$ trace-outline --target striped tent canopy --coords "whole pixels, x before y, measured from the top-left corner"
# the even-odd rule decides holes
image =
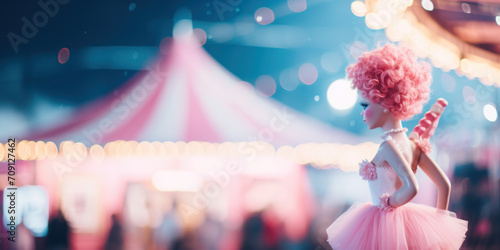
[[[286,145],[294,146],[305,142],[329,142],[355,144],[361,142],[358,137],[313,119],[269,98],[261,97],[250,84],[242,81],[229,72],[212,58],[205,50],[195,43],[188,40],[171,39],[167,47],[161,50],[162,54],[154,63],[133,77],[120,88],[95,102],[80,108],[70,119],[46,131],[40,131],[22,139],[53,141],[57,143],[66,140],[80,141],[89,146],[93,144],[104,144],[110,141],[119,140],[160,141],[195,141],[218,142],[251,141],[259,140],[268,142],[275,146]]]

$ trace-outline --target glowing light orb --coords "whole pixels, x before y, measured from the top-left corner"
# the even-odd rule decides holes
[[[76,142],[78,143],[75,143],[74,147],[73,151],[74,150],[73,154],[75,157],[75,159],[82,160],[83,160],[87,157],[88,151],[87,147],[82,143],[80,142]]]
[[[434,8],[434,7],[433,3],[429,0],[422,0],[422,4],[421,2],[423,8],[428,11],[432,11]]]
[[[303,63],[299,69],[299,78],[304,84],[309,85],[314,84],[312,83],[316,82],[318,76],[318,72],[316,68],[313,64],[309,63],[305,63],[304,65]]]
[[[201,46],[202,46],[206,43],[207,39],[207,35],[205,31],[204,30],[199,28],[195,28],[193,31],[193,33],[197,40],[199,41],[200,45]]]
[[[449,74],[443,73],[441,76],[441,82],[445,91],[449,93],[453,92],[455,88],[455,84],[456,85],[454,77],[450,76]]]
[[[462,59],[460,62],[460,68],[462,72],[466,74],[471,72],[471,68],[472,68],[471,62],[467,59]]]
[[[48,159],[53,159],[57,157],[58,151],[57,145],[53,142],[50,141],[45,144],[45,148],[46,154]]]
[[[63,48],[59,51],[58,55],[58,59],[59,63],[64,64],[68,61],[70,56],[70,52],[68,48]]]
[[[28,160],[34,160],[36,157],[36,142],[34,141],[29,141],[27,145],[28,151]]]
[[[386,22],[383,21],[383,20],[378,13],[376,13],[370,12],[366,14],[365,20],[365,24],[366,24],[368,28],[375,30],[384,28],[385,26],[386,28]]]
[[[257,10],[256,11],[254,15],[256,22],[262,25],[266,25],[272,23],[274,20],[274,12],[270,9],[266,7],[262,7]]]
[[[104,149],[102,146],[98,145],[92,145],[90,149],[90,154],[91,158],[95,161],[101,161],[104,159],[105,153]]]
[[[490,104],[486,104],[483,108],[483,113],[486,119],[491,122],[495,122],[496,121],[498,117],[498,113],[497,110],[494,105]]]
[[[41,141],[37,141],[39,142],[36,142],[36,155],[38,160],[44,160],[47,155],[46,151],[45,142]]]
[[[353,1],[351,5],[351,10],[353,14],[359,17],[362,17],[366,15],[367,11],[367,9],[365,3],[360,1]]]
[[[131,2],[133,3],[130,3],[129,7],[129,11],[134,11],[136,7],[136,3],[135,2]]]
[[[401,19],[398,23],[398,31],[402,33],[406,33],[406,34],[411,32],[411,27],[410,23],[406,20],[405,19]]]
[[[327,99],[331,107],[338,110],[346,110],[352,108],[355,104],[357,100],[357,95],[356,90],[351,88],[351,82],[344,79],[340,79],[333,82],[329,87],[327,91]]]
[[[463,12],[469,14],[471,13],[471,6],[467,3],[462,3],[461,6]]]
[[[296,70],[289,68],[291,69],[286,69],[281,72],[279,77],[279,81],[282,88],[288,91],[292,91],[296,89],[298,86],[300,82],[300,80],[298,76],[298,72]]]
[[[465,86],[462,91],[463,97],[466,102],[470,104],[474,104],[476,100],[476,93],[474,89],[469,86]]]
[[[27,160],[29,156],[28,141],[24,140],[17,144],[17,156],[22,160]]]
[[[291,10],[294,12],[302,12],[306,10],[307,9],[307,5],[306,0],[288,0],[287,3],[288,6],[290,10]]]
[[[337,73],[340,69],[342,65],[342,57],[336,52],[334,51],[330,51],[332,52],[327,52],[322,55],[321,60],[321,65],[323,69],[330,73]]]
[[[258,93],[265,97],[269,97],[273,95],[275,93],[276,89],[276,82],[271,76],[265,75],[258,77],[255,83],[255,86]]]

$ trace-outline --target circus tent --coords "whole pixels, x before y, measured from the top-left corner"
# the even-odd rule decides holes
[[[193,42],[171,39],[167,46],[160,48],[163,55],[144,71],[140,72],[120,88],[107,96],[78,110],[67,122],[46,131],[40,131],[22,139],[53,141],[57,144],[65,140],[81,141],[88,146],[116,140],[159,141],[204,141],[208,142],[265,141],[277,146],[284,145],[296,146],[301,143],[312,142],[332,142],[353,144],[361,142],[356,136],[334,128],[295,111],[273,100],[258,95],[251,85],[238,79],[214,60],[208,53]]]
[[[155,177],[167,171],[171,177],[177,173],[193,175],[163,182],[178,183],[171,193],[181,192],[184,206],[196,207],[198,194],[204,194],[211,188],[217,188],[223,195],[217,202],[230,211],[224,215],[230,223],[238,223],[257,206],[261,208],[275,203],[275,212],[286,217],[285,229],[290,238],[301,239],[307,232],[307,226],[314,210],[311,200],[306,172],[297,162],[274,157],[274,148],[270,154],[260,151],[255,158],[253,154],[237,157],[236,161],[239,171],[234,171],[234,158],[227,154],[220,155],[218,149],[224,148],[224,143],[262,141],[271,147],[286,146],[291,147],[310,142],[355,144],[361,142],[357,137],[331,127],[272,100],[259,96],[251,85],[240,80],[221,66],[194,42],[171,39],[165,47],[159,47],[163,55],[144,71],[140,72],[116,91],[78,110],[72,118],[54,128],[22,138],[35,145],[34,141],[55,142],[59,147],[57,156],[42,158],[26,158],[20,171],[36,177],[33,184],[43,186],[48,193],[49,209],[52,214],[59,205],[68,216],[78,234],[74,238],[78,245],[90,247],[88,235],[101,232],[108,224],[106,216],[120,210],[128,198],[130,186],[138,183],[149,190]],[[131,142],[142,141],[159,143],[185,142],[220,143],[214,154],[183,154],[179,143],[175,144],[178,151],[175,158],[163,155],[142,155],[112,154],[103,146],[116,141]],[[87,146],[92,155],[92,145],[102,145],[106,151],[106,156],[100,160],[86,156],[87,149],[83,149],[84,157],[78,155],[75,142]],[[193,183],[200,178],[198,193],[187,194],[179,190],[183,183]],[[237,244],[235,235],[229,234],[228,245]],[[91,204],[104,204],[107,210],[101,211]],[[261,194],[263,189],[267,195],[260,195],[260,202],[251,194]],[[109,198],[102,200],[98,194],[102,192]],[[73,153],[63,152],[69,144]],[[84,209],[74,204],[90,204]],[[142,166],[139,171],[133,166]],[[228,184],[221,185],[226,179]],[[249,198],[252,204],[246,204]],[[136,203],[131,209],[137,209]]]

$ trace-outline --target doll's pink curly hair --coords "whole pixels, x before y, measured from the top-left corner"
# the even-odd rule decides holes
[[[354,63],[347,67],[346,71],[348,76],[352,81],[353,88],[356,88],[363,97],[368,98],[372,103],[377,103],[390,110],[396,118],[403,120],[408,119],[421,112],[423,105],[428,101],[431,81],[430,66],[427,62],[419,63],[415,55],[409,48],[403,47],[398,47],[392,44],[387,44],[381,48],[365,53]]]

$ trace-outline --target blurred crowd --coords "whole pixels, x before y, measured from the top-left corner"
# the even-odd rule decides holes
[[[229,225],[223,220],[215,218],[208,213],[194,226],[186,224],[175,205],[161,216],[162,220],[155,228],[149,227],[132,230],[122,214],[112,214],[105,234],[101,235],[99,246],[95,249],[139,249],[155,250],[159,249],[170,250],[200,250],[233,249],[247,250],[310,249],[317,250],[330,248],[326,242],[326,229],[332,221],[346,210],[352,204],[344,204],[338,207],[331,207],[322,205],[320,200],[310,224],[308,232],[299,239],[291,239],[285,231],[284,222],[270,206],[261,210],[248,213],[239,225]],[[498,207],[498,179],[492,178],[489,168],[473,163],[456,166],[452,178],[452,191],[449,210],[455,212],[459,218],[469,221],[469,230],[462,249],[500,249],[500,211]],[[18,225],[17,232],[17,241],[14,245],[1,242],[2,249],[82,249],[72,239],[72,229],[62,212],[58,211],[50,220],[47,237],[33,237],[28,229],[22,224]]]

